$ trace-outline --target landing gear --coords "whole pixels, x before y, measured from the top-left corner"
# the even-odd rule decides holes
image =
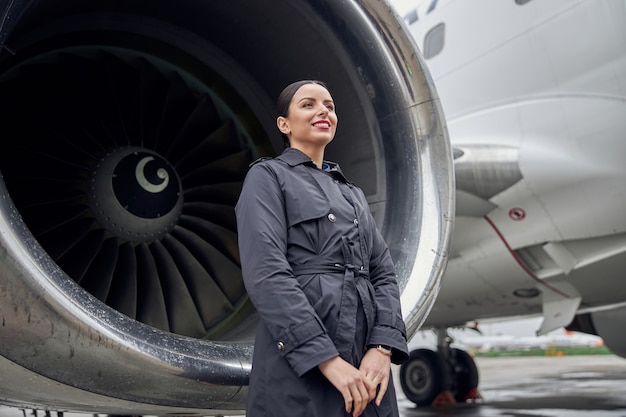
[[[451,390],[456,402],[464,402],[476,400],[479,395],[477,390],[479,379],[478,370],[474,360],[466,351],[455,348],[450,348],[453,366],[453,382]]]
[[[408,399],[418,405],[430,405],[434,402],[435,398],[443,392],[449,391],[451,384],[451,374],[449,366],[437,352],[427,349],[419,349],[411,351],[409,360],[400,366],[400,380],[403,391]]]
[[[409,360],[400,366],[399,375],[402,389],[407,398],[419,406],[425,406],[449,404],[479,400],[481,398],[478,390],[479,375],[477,367],[472,357],[465,351],[450,347],[451,340],[445,330],[437,330],[438,338],[438,348],[436,352],[429,349],[417,349],[410,352]]]

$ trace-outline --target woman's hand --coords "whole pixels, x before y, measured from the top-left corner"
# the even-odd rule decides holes
[[[370,348],[363,357],[359,369],[374,388],[374,394],[377,386],[381,385],[375,402],[377,406],[379,406],[387,390],[389,381],[391,365],[391,359],[389,355],[386,355],[374,348]],[[369,400],[373,399],[373,394]]]
[[[349,363],[337,356],[322,363],[318,366],[323,375],[339,390],[344,399],[346,412],[352,412],[353,417],[357,417],[361,415],[369,402],[374,398],[375,392],[375,386],[367,379],[363,373]]]

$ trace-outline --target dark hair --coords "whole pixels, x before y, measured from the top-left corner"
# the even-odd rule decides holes
[[[280,94],[277,100],[276,105],[276,117],[289,117],[289,107],[293,98],[296,93],[303,85],[310,84],[317,84],[329,90],[327,86],[324,82],[317,80],[311,79],[307,79],[294,82],[285,87]],[[283,139],[285,147],[289,147],[289,141],[287,136],[283,134]]]

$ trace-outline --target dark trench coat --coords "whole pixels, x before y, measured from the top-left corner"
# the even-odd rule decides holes
[[[250,167],[236,209],[242,270],[246,289],[260,317],[255,343],[246,417],[266,416],[271,417],[329,417],[346,415],[343,398],[337,389],[322,375],[316,365],[338,355],[358,367],[368,346],[381,344],[392,347],[392,362],[401,364],[408,356],[404,323],[402,317],[395,271],[387,246],[377,229],[363,193],[358,187],[346,180],[337,164],[327,163],[328,171],[318,169],[308,156],[296,149],[288,148],[277,158],[258,161]],[[363,416],[398,416],[397,404],[391,375],[390,384],[380,408],[371,401]]]

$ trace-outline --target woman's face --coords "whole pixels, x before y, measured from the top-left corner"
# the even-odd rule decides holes
[[[278,128],[289,138],[291,147],[306,146],[324,146],[331,142],[335,135],[338,119],[336,114],[333,100],[327,89],[320,85],[311,83],[304,85],[297,90],[292,99],[289,106],[289,117],[278,117],[277,122]]]

